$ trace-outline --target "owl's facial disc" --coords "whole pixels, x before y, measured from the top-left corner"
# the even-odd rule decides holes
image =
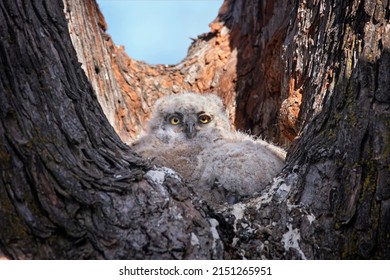
[[[192,139],[196,136],[198,131],[205,125],[206,125],[212,121],[212,116],[209,114],[202,111],[197,114],[184,115],[180,113],[175,113],[171,115],[170,114],[166,120],[167,120],[169,124],[175,127],[180,127],[181,129],[185,134],[188,139]]]
[[[201,112],[196,115],[196,117],[189,118],[185,121],[186,125],[185,130],[187,137],[190,139],[194,138],[199,130],[201,130],[204,125],[206,125],[212,121],[212,117],[211,115],[204,112]]]

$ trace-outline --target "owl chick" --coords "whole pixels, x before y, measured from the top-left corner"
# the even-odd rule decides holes
[[[214,94],[201,95],[193,93],[185,93],[183,94],[164,97],[157,101],[146,134],[133,143],[132,148],[142,156],[152,159],[155,164],[168,167],[178,172],[193,188],[203,199],[219,203],[224,202],[233,203],[262,190],[283,167],[285,155],[284,150],[261,140],[255,140],[248,135],[232,130],[229,119],[221,99]]]

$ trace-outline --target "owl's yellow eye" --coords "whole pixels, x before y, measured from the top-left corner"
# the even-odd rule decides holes
[[[169,122],[173,125],[178,125],[180,122],[180,118],[176,116],[171,116],[169,120]]]
[[[202,124],[206,124],[210,122],[211,120],[211,116],[210,116],[206,114],[201,114],[203,115],[200,115],[198,119],[199,119],[199,120]]]

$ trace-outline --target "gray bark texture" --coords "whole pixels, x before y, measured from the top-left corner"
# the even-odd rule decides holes
[[[1,119],[0,130],[1,156],[0,205],[0,247],[5,257],[17,259],[122,259],[219,258],[212,250],[213,236],[207,219],[202,212],[193,205],[188,191],[176,177],[162,169],[153,170],[140,158],[132,153],[119,138],[108,122],[78,61],[70,39],[61,1],[12,1],[0,2],[0,77]],[[196,234],[197,242],[190,242]]]
[[[190,48],[187,58],[175,66],[152,66],[132,60],[116,47],[106,33],[104,20],[94,1],[4,0],[0,4],[0,257],[14,259],[334,259],[390,259],[390,1],[292,1],[226,0],[211,27],[211,33],[200,35]],[[232,205],[218,205],[202,200],[173,172],[163,167],[154,167],[138,156],[125,144],[137,136],[157,97],[186,90],[201,92],[217,92],[223,99],[237,128],[250,131],[289,147],[286,167],[260,195]],[[102,74],[110,80],[100,79]]]

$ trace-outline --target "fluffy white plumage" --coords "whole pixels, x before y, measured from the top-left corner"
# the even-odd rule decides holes
[[[156,103],[147,133],[136,141],[132,146],[137,153],[153,160],[155,164],[165,166],[176,170],[193,188],[201,197],[207,200],[217,202],[227,202],[232,203],[262,190],[283,167],[285,155],[284,150],[262,140],[254,140],[251,136],[232,130],[227,113],[220,98],[213,94],[201,95],[193,93],[178,94],[161,98]]]

